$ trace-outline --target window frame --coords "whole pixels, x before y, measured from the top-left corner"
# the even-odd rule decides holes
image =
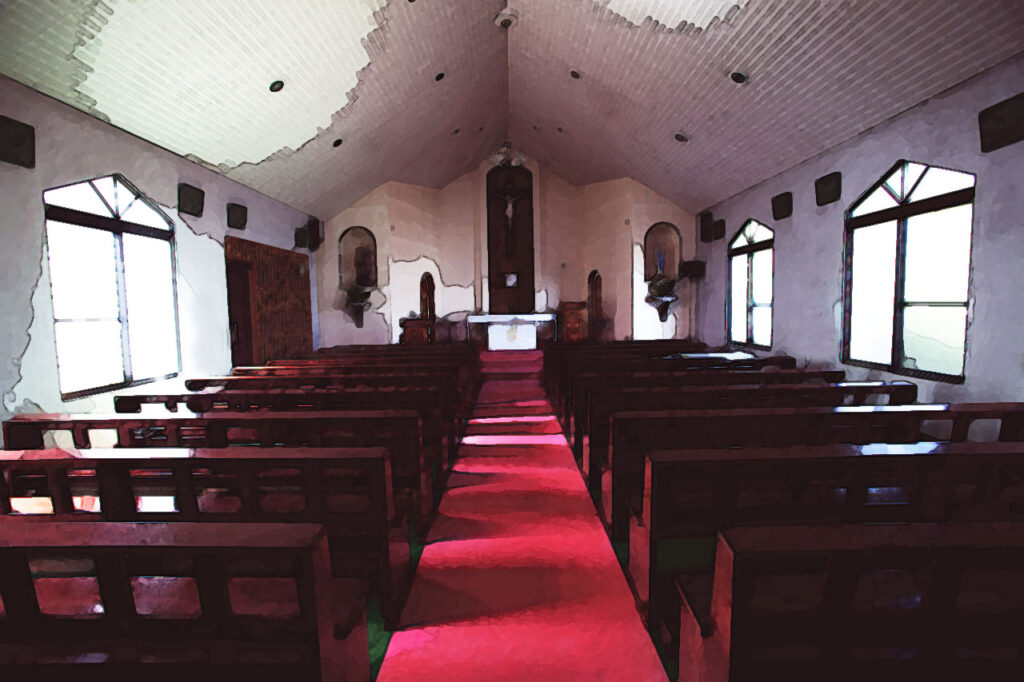
[[[762,222],[751,218],[744,222],[742,226],[735,234],[729,244],[735,241],[750,223],[757,223],[772,232],[772,238],[758,242],[737,247],[727,246],[727,284],[725,312],[726,345],[759,350],[770,351],[774,343],[774,280],[775,272],[774,239],[775,230]],[[733,256],[748,255],[747,263],[746,322],[746,341],[737,341],[732,339],[732,278]],[[770,305],[756,304],[753,298],[753,254],[766,250],[772,250],[772,301]],[[755,344],[753,340],[753,310],[757,307],[769,307],[771,311],[770,341],[768,345]]]
[[[47,223],[53,221],[87,229],[94,229],[114,234],[115,262],[118,305],[118,319],[121,329],[121,352],[125,380],[95,387],[68,392],[61,391],[61,401],[68,401],[121,389],[157,382],[177,377],[182,372],[182,365],[174,224],[157,204],[146,196],[119,172],[86,179],[46,189],[43,194],[44,220],[44,230],[47,252],[49,235]],[[165,375],[136,380],[132,375],[132,369],[125,272],[123,238],[126,234],[167,241],[169,245],[176,357],[176,370]],[[115,217],[109,217],[46,203],[45,192],[94,182],[106,178],[112,178],[135,195],[132,202],[141,201],[154,211],[167,223],[168,229],[164,230]],[[90,185],[113,216],[117,215],[103,195]],[[60,361],[55,342],[54,350],[59,382],[60,370]],[[75,320],[59,319],[53,314],[54,330],[58,322]],[[51,313],[53,313],[53,293],[51,288]],[[47,253],[47,268],[51,267]]]
[[[843,282],[843,326],[840,359],[843,364],[888,372],[920,379],[957,384],[965,383],[973,281],[974,203],[976,195],[976,186],[916,201],[900,200],[897,206],[855,217],[851,215],[861,202],[882,186],[892,174],[909,162],[927,166],[905,195],[909,198],[931,168],[973,175],[977,181],[976,173],[904,159],[900,159],[883,174],[880,179],[857,197],[844,212]],[[907,242],[907,222],[909,218],[963,205],[971,205],[971,242],[968,255],[968,280],[966,304],[934,301],[907,303],[905,299]],[[891,362],[887,364],[855,359],[850,356],[851,336],[853,269],[853,236],[857,229],[896,220],[896,255],[893,312]],[[906,308],[915,306],[950,307],[965,307],[965,326],[962,373],[958,375],[904,367],[904,320]]]

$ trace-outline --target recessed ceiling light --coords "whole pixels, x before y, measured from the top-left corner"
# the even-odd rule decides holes
[[[338,138],[333,141],[332,146],[335,147],[339,147],[343,142],[342,138]]]
[[[270,84],[269,89],[272,92],[278,92],[282,90],[284,86],[284,82],[280,80],[276,80]]]
[[[679,142],[687,142],[689,138],[684,135],[685,134],[679,133],[674,134],[674,139]]]
[[[734,83],[738,84],[742,84],[746,83],[749,79],[747,75],[739,71],[735,71],[730,74],[730,78]]]
[[[457,135],[460,131],[460,130],[461,129],[457,128],[453,130],[451,134],[453,135]]]
[[[435,81],[439,81],[443,80],[445,76],[445,72],[438,72],[435,77]]]
[[[577,80],[581,78],[581,73],[575,70],[571,70],[570,73],[571,78],[576,79],[578,79]]]

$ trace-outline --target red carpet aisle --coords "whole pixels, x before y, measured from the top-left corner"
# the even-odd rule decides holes
[[[633,602],[633,598],[539,383],[540,353],[484,353],[485,380],[470,429],[421,559],[399,631],[392,637],[378,680],[382,682],[471,681],[511,680],[532,682],[573,680],[641,682],[667,679]]]

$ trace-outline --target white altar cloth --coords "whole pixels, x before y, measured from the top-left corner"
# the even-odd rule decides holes
[[[550,323],[557,324],[555,313],[520,313],[518,314],[490,314],[470,315],[466,318],[467,330],[467,339],[469,339],[469,328],[471,324],[486,324],[488,328],[488,350],[532,350],[537,348],[536,335],[536,326],[541,323]]]

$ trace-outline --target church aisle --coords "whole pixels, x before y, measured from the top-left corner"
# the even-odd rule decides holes
[[[393,634],[378,680],[388,682],[444,680],[615,681],[641,682],[667,679],[635,606],[631,593],[539,382],[540,352],[483,353],[485,379],[471,425],[423,553],[399,630]]]

